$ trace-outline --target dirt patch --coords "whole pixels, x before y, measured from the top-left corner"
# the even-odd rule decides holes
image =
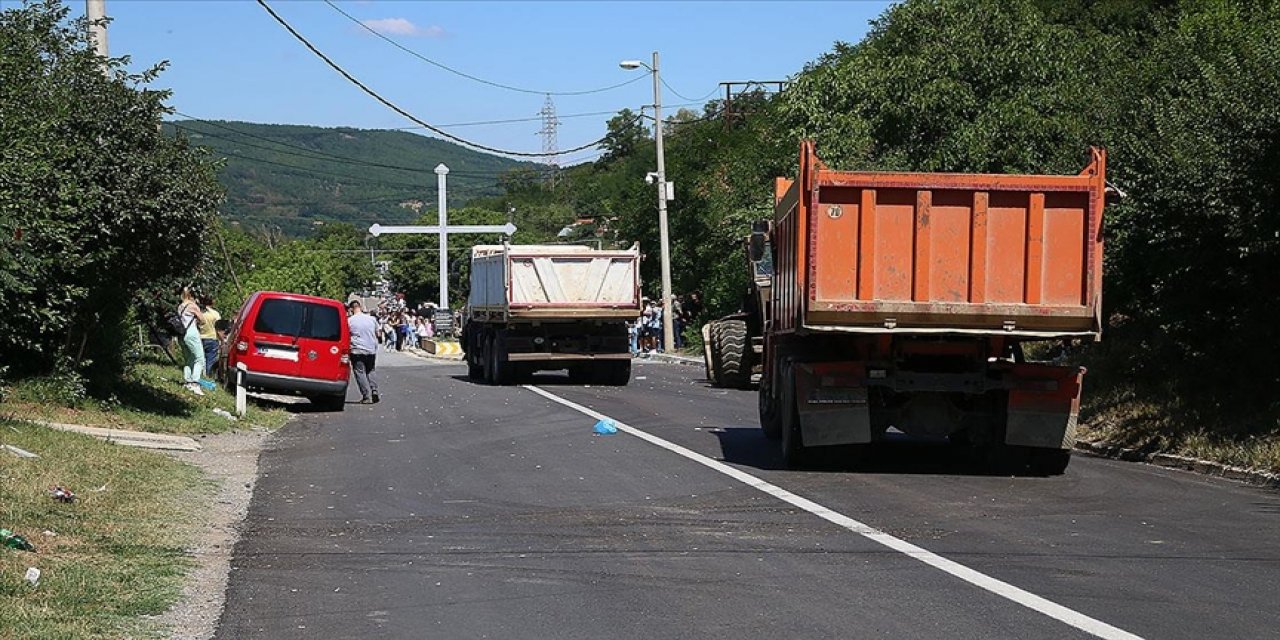
[[[216,486],[213,492],[211,508],[200,513],[192,524],[198,533],[191,551],[198,565],[188,577],[181,599],[167,612],[156,620],[170,630],[170,638],[185,640],[204,640],[213,637],[223,607],[233,548],[239,536],[239,526],[247,514],[258,472],[259,455],[270,435],[269,431],[256,429],[196,437],[203,449],[193,452],[173,452],[173,457],[199,467]]]

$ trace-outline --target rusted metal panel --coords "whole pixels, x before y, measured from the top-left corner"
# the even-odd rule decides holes
[[[862,331],[879,326],[905,332],[915,327],[1018,335],[1023,328],[1037,336],[1099,334],[1102,241],[1101,235],[1105,182],[1105,153],[1095,149],[1088,167],[1076,176],[843,172],[826,169],[808,142],[802,144],[799,174],[793,183],[776,183],[775,242],[777,253],[775,331],[841,330]]]

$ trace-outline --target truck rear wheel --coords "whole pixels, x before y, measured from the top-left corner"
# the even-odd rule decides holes
[[[1063,449],[1036,449],[1031,452],[1029,458],[1029,470],[1033,475],[1042,476],[1055,476],[1064,474],[1070,462],[1071,451]]]
[[[490,367],[488,373],[488,382],[492,385],[504,386],[511,384],[513,375],[511,362],[509,362],[504,338],[500,334],[494,336],[490,344],[489,355]]]
[[[716,322],[720,329],[716,333],[716,346],[712,353],[718,353],[718,385],[733,388],[747,388],[750,384],[751,373],[750,352],[747,324],[743,319],[732,318]]]
[[[629,382],[631,375],[631,360],[620,360],[618,361],[611,361],[603,365],[604,379],[604,384],[612,386],[626,386]]]
[[[794,389],[794,383],[789,366],[784,372],[783,378],[784,382],[778,412],[781,418],[780,429],[781,450],[785,466],[790,469],[799,469],[810,463],[811,451],[804,446],[800,423],[799,411]]]
[[[758,393],[758,409],[760,426],[766,439],[776,441],[781,437],[781,421],[778,412],[778,400],[774,395],[770,384],[762,381]]]

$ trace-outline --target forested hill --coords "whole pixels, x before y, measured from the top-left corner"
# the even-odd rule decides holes
[[[194,144],[209,148],[217,157],[226,159],[219,176],[228,193],[222,212],[224,218],[248,228],[278,228],[283,234],[305,235],[319,222],[347,221],[360,228],[376,222],[387,223],[406,222],[435,207],[437,197],[435,167],[442,162],[449,167],[449,203],[461,204],[476,197],[500,194],[499,179],[512,168],[537,166],[474,151],[455,144],[404,131],[261,124],[244,122],[183,120],[166,123],[166,130],[187,136]]]

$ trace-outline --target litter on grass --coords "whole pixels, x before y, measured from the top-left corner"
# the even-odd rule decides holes
[[[67,503],[75,503],[76,497],[72,491],[61,486],[55,486],[50,489],[51,497],[60,502]]]
[[[29,567],[25,574],[24,579],[33,586],[37,586],[41,575],[41,570],[35,567]]]
[[[594,432],[599,435],[612,435],[616,434],[618,430],[616,425],[613,420],[608,419],[604,419],[597,422],[594,426]]]
[[[218,408],[214,408],[212,412],[220,416],[232,421],[238,421],[238,418],[225,409]]]
[[[21,458],[39,458],[39,455],[33,453],[11,445],[0,445],[0,447],[14,455]]]

